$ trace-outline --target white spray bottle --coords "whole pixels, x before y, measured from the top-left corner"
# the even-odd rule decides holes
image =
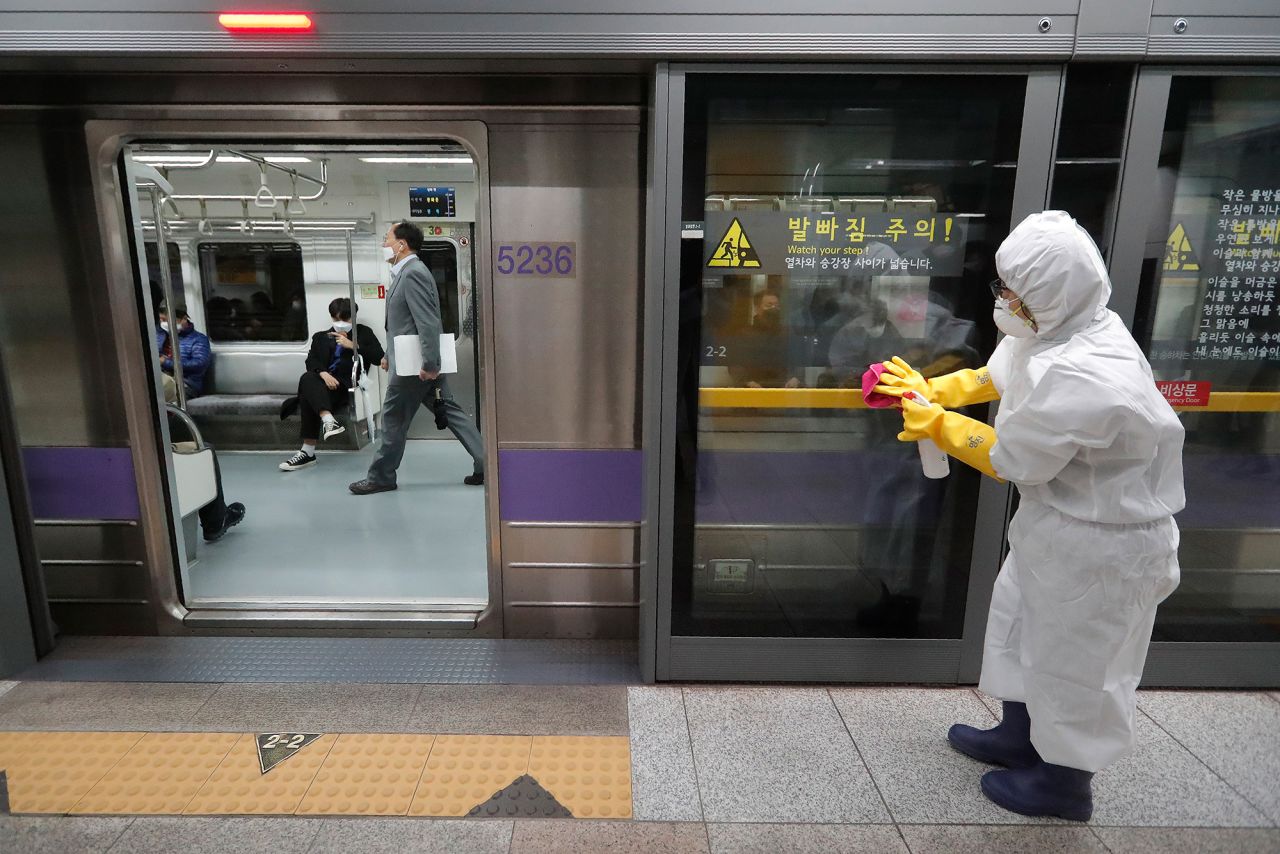
[[[931,479],[941,479],[949,476],[949,457],[931,438],[925,438],[918,441],[917,445],[924,475]],[[903,393],[902,398],[914,405],[929,406],[930,402],[916,392],[908,392]]]

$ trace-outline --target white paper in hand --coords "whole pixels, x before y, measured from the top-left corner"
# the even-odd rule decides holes
[[[455,342],[455,336],[451,333],[441,333],[440,338],[440,373],[445,374],[457,373],[457,358]]]
[[[394,337],[393,342],[395,361],[395,372],[397,376],[418,376],[422,363],[420,339],[418,335],[401,335]]]
[[[397,376],[418,376],[422,363],[420,338],[416,335],[395,336],[393,342]],[[457,373],[457,360],[455,338],[453,334],[445,333],[440,335],[439,343],[440,357],[440,374]]]

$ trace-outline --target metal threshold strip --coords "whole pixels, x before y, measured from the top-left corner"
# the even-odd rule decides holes
[[[249,628],[273,629],[350,628],[392,629],[396,628],[464,630],[475,629],[482,609],[453,610],[441,609],[426,610],[364,610],[312,608],[308,609],[242,610],[218,609],[199,609],[189,611],[182,621],[186,627],[212,629]]]

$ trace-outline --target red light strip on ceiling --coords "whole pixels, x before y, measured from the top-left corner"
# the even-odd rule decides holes
[[[223,13],[218,16],[219,23],[228,30],[235,32],[299,32],[312,30],[314,24],[309,15],[302,13]]]

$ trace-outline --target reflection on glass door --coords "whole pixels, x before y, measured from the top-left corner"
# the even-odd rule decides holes
[[[870,411],[861,404],[860,377],[870,363],[901,355],[929,377],[983,364],[995,344],[990,295],[994,251],[1009,228],[1026,80],[1016,76],[734,76],[729,79],[690,76],[687,99],[683,219],[702,222],[702,240],[683,240],[673,634],[680,635],[769,637],[961,637],[980,475],[959,465],[945,481],[924,479],[915,447],[895,440],[902,421],[895,411]],[[985,404],[967,414],[986,419]]]
[[[1276,300],[1280,261],[1280,77],[1175,77],[1172,82],[1159,161],[1160,208],[1152,215],[1150,244],[1142,272],[1150,362],[1172,402],[1184,404],[1186,509],[1177,518],[1182,531],[1180,589],[1160,608],[1154,640],[1175,641],[1280,641],[1280,304]]]

